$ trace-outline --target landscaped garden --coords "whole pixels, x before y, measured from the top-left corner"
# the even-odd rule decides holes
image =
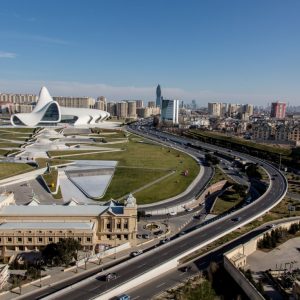
[[[194,159],[187,155],[181,152],[149,141],[138,137],[134,135],[130,135],[128,142],[119,145],[121,151],[100,153],[96,151],[84,150],[50,151],[49,155],[57,159],[86,160],[116,160],[118,163],[112,180],[103,199],[106,200],[112,198],[119,199],[127,195],[128,193],[133,192],[139,204],[149,203],[159,201],[179,194],[185,190],[195,178],[199,171],[199,167]],[[119,148],[115,144],[114,148]],[[65,155],[73,155],[71,156],[63,156]]]
[[[27,172],[31,171],[35,168],[31,166],[32,165],[21,163],[12,163],[0,162],[0,179],[2,179],[17,175]]]

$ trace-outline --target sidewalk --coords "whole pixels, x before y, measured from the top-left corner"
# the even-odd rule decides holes
[[[0,296],[0,300],[17,299],[21,299],[26,294],[34,292],[42,288],[46,287],[53,286],[57,283],[61,283],[67,280],[72,278],[76,278],[76,276],[84,274],[86,272],[99,269],[99,274],[101,271],[101,269],[105,268],[110,264],[118,261],[128,257],[131,252],[136,249],[130,248],[125,250],[107,257],[103,258],[100,266],[98,260],[86,263],[86,270],[84,265],[78,267],[64,272],[62,267],[55,267],[43,274],[51,275],[51,277],[41,281],[35,281],[35,283],[29,285],[21,288],[21,293],[20,295],[18,287],[14,292],[10,291]],[[157,243],[157,239],[152,240],[148,240],[146,244],[137,246],[137,248],[142,249],[151,246],[152,242],[153,244]]]

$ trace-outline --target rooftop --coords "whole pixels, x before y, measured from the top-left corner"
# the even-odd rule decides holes
[[[108,208],[107,206],[93,205],[78,205],[73,206],[53,205],[40,205],[36,206],[14,205],[4,206],[0,211],[0,216],[16,216],[20,217],[29,216],[98,216],[104,213]]]
[[[62,229],[85,230],[89,230],[93,229],[93,227],[94,223],[90,222],[50,222],[46,221],[48,222],[9,222],[0,224],[0,230],[6,230],[27,229],[41,229],[39,230],[48,229]]]

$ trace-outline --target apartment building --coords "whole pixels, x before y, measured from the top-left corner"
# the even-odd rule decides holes
[[[12,103],[21,104],[30,104],[36,102],[38,97],[36,96],[38,95],[30,94],[18,94],[4,93],[0,93],[0,102]]]

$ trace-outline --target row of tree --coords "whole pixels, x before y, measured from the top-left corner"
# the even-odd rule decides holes
[[[280,241],[287,236],[288,232],[286,229],[280,227],[271,231],[270,233],[268,232],[264,234],[262,239],[259,240],[257,246],[261,249],[271,249],[275,248]]]

